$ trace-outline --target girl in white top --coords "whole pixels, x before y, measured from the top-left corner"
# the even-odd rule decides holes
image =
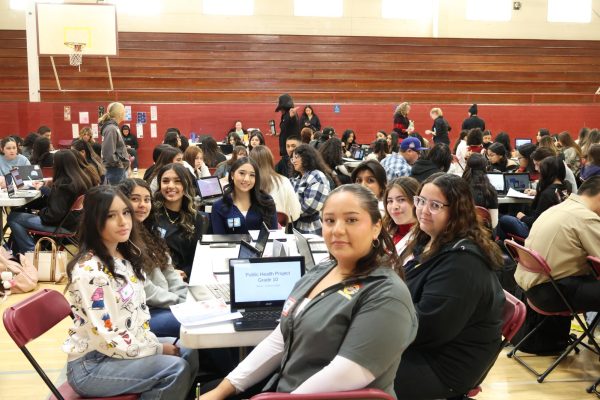
[[[207,166],[204,162],[204,153],[202,149],[198,146],[189,146],[185,151],[183,155],[184,164],[192,173],[196,179],[210,176],[210,172]]]
[[[253,148],[249,156],[258,164],[261,177],[261,190],[271,195],[275,203],[277,212],[286,214],[291,222],[297,220],[301,213],[301,206],[299,200],[289,179],[275,172],[273,165],[273,156],[269,148],[262,145]]]
[[[67,267],[68,282],[67,289],[74,317],[73,325],[62,349],[68,353],[67,378],[70,385],[79,395],[87,397],[108,397],[131,393],[141,393],[140,399],[154,399],[158,398],[185,399],[198,368],[197,354],[173,345],[173,338],[168,338],[161,343],[149,329],[149,314],[145,296],[143,267],[148,261],[147,251],[138,234],[132,215],[133,208],[126,196],[115,187],[99,186],[88,190],[84,203],[79,251]]]

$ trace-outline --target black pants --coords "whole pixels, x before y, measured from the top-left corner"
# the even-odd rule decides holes
[[[137,168],[139,167],[137,150],[132,148],[127,148],[127,152],[133,157],[134,157],[132,164],[132,168]]]
[[[396,395],[399,400],[418,400],[443,399],[461,395],[443,383],[431,368],[427,360],[420,354],[413,351],[407,351],[402,355],[402,359],[396,375],[394,386]]]
[[[558,285],[565,297],[576,311],[600,311],[600,282],[590,275],[563,278],[556,281]],[[526,293],[527,298],[536,306],[545,311],[555,312],[562,311],[567,311],[568,309],[553,287],[550,282],[537,285],[529,289]]]

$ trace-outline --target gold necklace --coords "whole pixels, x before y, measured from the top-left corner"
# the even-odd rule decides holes
[[[178,215],[174,220],[172,219],[171,218],[167,209],[163,205],[164,212],[165,210],[165,215],[166,215],[171,224],[176,224],[176,223],[179,219],[180,216]]]

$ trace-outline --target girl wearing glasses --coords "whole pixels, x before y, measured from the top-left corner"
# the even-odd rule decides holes
[[[405,264],[407,283],[420,320],[416,339],[403,355],[395,380],[395,389],[398,399],[446,398],[464,394],[474,386],[489,364],[494,360],[501,341],[502,312],[505,299],[503,291],[493,269],[503,264],[500,249],[489,237],[489,233],[478,223],[472,195],[468,184],[460,177],[450,174],[435,174],[425,180],[414,200],[416,211],[417,223],[414,229],[414,238],[400,257],[403,261],[413,256],[411,261]]]

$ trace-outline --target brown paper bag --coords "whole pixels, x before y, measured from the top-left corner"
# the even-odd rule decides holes
[[[52,282],[59,283],[65,276],[67,261],[67,255],[66,251],[59,251],[55,241],[48,237],[42,237],[37,242],[33,252],[27,252],[25,255],[26,259],[38,270],[38,280],[41,282]],[[51,251],[42,251],[41,247],[44,242],[47,242],[51,244]]]

